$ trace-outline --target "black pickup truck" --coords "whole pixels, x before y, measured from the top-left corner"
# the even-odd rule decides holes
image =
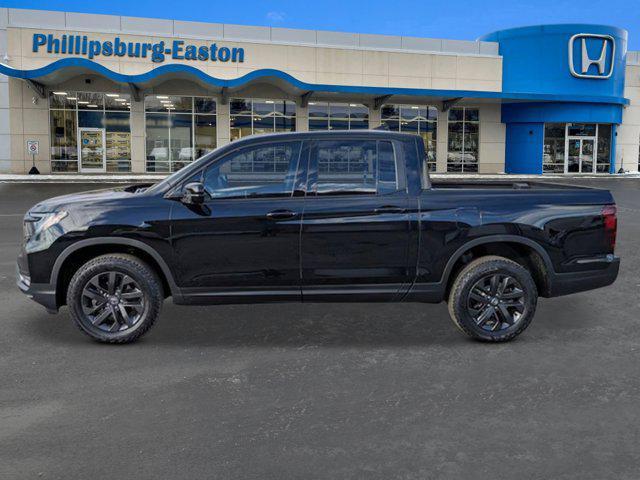
[[[616,279],[620,263],[614,252],[617,224],[615,203],[609,191],[539,183],[430,181],[421,137],[380,131],[278,134],[250,137],[225,145],[154,185],[100,190],[54,198],[35,205],[24,217],[24,245],[18,260],[18,288],[54,313],[65,303],[80,330],[100,342],[121,343],[137,340],[158,318],[163,300],[170,295],[176,304],[210,304],[296,301],[313,302],[448,302],[452,320],[462,331],[479,340],[502,341],[514,338],[531,323],[539,296],[553,297],[610,285]]]

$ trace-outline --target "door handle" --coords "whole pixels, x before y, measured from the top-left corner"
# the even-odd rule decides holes
[[[374,213],[377,214],[381,214],[400,213],[405,213],[406,209],[400,207],[394,206],[384,206],[374,209]]]
[[[271,220],[282,220],[292,218],[298,215],[296,214],[298,213],[288,210],[283,210],[275,210],[266,214],[266,217]]]

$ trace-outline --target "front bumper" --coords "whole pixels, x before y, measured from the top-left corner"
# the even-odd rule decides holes
[[[58,307],[56,297],[56,290],[54,285],[46,284],[35,284],[31,283],[30,277],[26,274],[20,271],[19,266],[16,266],[16,283],[18,287],[23,293],[36,302],[42,305],[50,313],[58,313]]]
[[[620,258],[613,255],[609,255],[600,259],[595,259],[590,263],[600,264],[600,268],[591,270],[567,273],[554,273],[550,279],[550,287],[548,297],[555,297],[585,291],[591,290],[611,285],[616,279],[618,275],[620,263]]]

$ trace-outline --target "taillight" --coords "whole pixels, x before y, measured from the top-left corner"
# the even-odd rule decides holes
[[[603,220],[606,238],[613,253],[615,246],[617,231],[617,209],[615,205],[607,205],[602,208],[601,213]]]

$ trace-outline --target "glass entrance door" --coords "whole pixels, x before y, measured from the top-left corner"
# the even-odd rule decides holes
[[[80,160],[80,170],[82,173],[101,172],[105,171],[106,158],[105,141],[105,129],[97,128],[79,128],[79,135],[78,156]]]
[[[590,139],[584,138],[581,142],[581,157],[580,173],[594,173],[594,151],[595,139]]]
[[[595,137],[567,137],[567,151],[565,156],[566,160],[565,165],[565,173],[594,173],[594,155]]]

